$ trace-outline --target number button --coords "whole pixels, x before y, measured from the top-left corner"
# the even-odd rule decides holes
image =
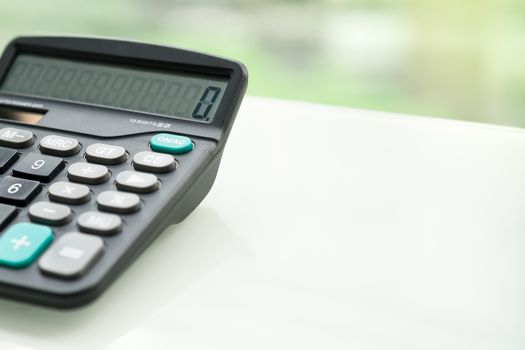
[[[29,208],[29,215],[32,221],[50,225],[63,225],[69,222],[72,216],[72,212],[70,208],[66,206],[61,204],[57,204],[49,202],[42,201],[32,204]]]
[[[0,264],[14,268],[20,268],[30,265],[43,250],[51,243],[53,236],[51,229],[46,226],[28,223],[17,223],[9,228],[0,239]]]
[[[166,173],[172,171],[176,168],[176,163],[174,159],[171,155],[147,151],[143,151],[136,154],[133,159],[133,164],[135,169],[149,172],[158,173]]]
[[[31,146],[34,142],[33,133],[29,131],[18,129],[7,127],[9,128],[4,128],[0,129],[0,145],[16,148],[25,148]]]
[[[114,165],[119,164],[123,162],[127,159],[127,155],[125,150],[123,147],[119,146],[97,143],[89,146],[86,150],[86,159],[91,162],[109,165]]]
[[[94,211],[85,212],[78,217],[78,225],[81,231],[98,234],[105,235],[109,235],[114,234],[120,231],[122,227],[122,220],[118,215],[98,212]]]
[[[17,164],[13,170],[13,175],[15,176],[46,182],[51,181],[61,170],[63,166],[63,160],[60,158],[33,153],[30,153]]]
[[[39,260],[38,265],[42,272],[62,278],[72,278],[79,277],[84,274],[95,261],[100,257],[103,252],[104,242],[100,237],[74,232],[70,232],[60,237],[52,247],[47,251],[43,255]]]
[[[78,184],[64,181],[54,182],[48,189],[49,198],[53,201],[65,203],[70,204],[82,204],[90,200],[91,196],[90,191],[88,187],[82,184]]]
[[[140,193],[148,193],[157,190],[159,186],[159,182],[156,176],[152,174],[145,173],[133,171],[121,171],[116,177],[116,185],[120,190],[133,192]]]
[[[41,152],[52,155],[63,156],[71,156],[77,154],[80,150],[81,147],[78,140],[72,138],[64,137],[56,135],[48,135],[43,138],[40,142],[40,148]]]
[[[10,167],[15,163],[18,158],[18,154],[17,151],[10,149],[4,148],[0,148],[0,173],[4,173]]]
[[[141,204],[140,199],[136,194],[116,191],[104,191],[97,196],[97,203],[100,210],[118,213],[131,213],[137,211],[141,208]]]
[[[94,164],[82,162],[78,162],[69,166],[68,171],[68,176],[71,181],[90,184],[99,184],[105,182],[109,179],[110,175],[108,170],[105,166]]]
[[[16,207],[10,205],[0,204],[0,229],[2,229],[11,221],[12,221],[17,214]]]
[[[3,178],[0,182],[0,201],[5,203],[10,204],[21,206],[25,206],[37,195],[40,190],[39,182],[30,180],[22,179],[9,176]]]

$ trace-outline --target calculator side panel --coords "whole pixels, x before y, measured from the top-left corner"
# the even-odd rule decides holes
[[[113,268],[95,287],[72,295],[66,298],[59,296],[52,296],[45,301],[44,305],[67,309],[79,307],[83,306],[93,301],[109,287],[113,281],[119,277],[140,255],[144,251],[153,243],[156,238],[170,226],[178,223],[185,219],[202,201],[209,192],[216,178],[222,155],[222,150],[210,163],[197,180],[188,187],[186,193],[178,200],[173,200],[173,205],[170,207],[166,207],[166,212],[157,216],[151,223],[151,227],[146,231],[142,232],[141,237],[132,248],[128,250],[126,255]]]
[[[140,237],[113,268],[104,276],[104,278],[93,287],[71,295],[65,298],[62,296],[52,296],[45,301],[45,305],[61,308],[74,308],[86,305],[94,300],[108,288],[114,280],[118,278],[140,255],[144,251],[154,242],[156,238],[170,226],[178,223],[185,219],[202,201],[209,192],[215,180],[219,167],[222,156],[221,150],[209,163],[199,176],[186,188],[184,193],[178,198],[171,201],[171,205],[166,206],[164,212],[160,213],[150,223],[147,230],[141,232]]]

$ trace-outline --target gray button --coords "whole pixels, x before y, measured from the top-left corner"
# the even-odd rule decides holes
[[[122,192],[116,191],[104,191],[97,196],[97,203],[100,210],[101,210],[119,213],[131,213],[136,211],[141,208],[141,204],[139,196],[135,194],[131,193]]]
[[[49,198],[54,201],[66,203],[71,204],[81,204],[87,202],[91,198],[91,194],[88,187],[84,185],[63,181],[53,183],[48,190]]]
[[[74,278],[83,275],[94,262],[100,257],[103,252],[104,242],[100,237],[75,232],[71,232],[63,235],[43,254],[38,263],[40,269],[45,273],[64,278]]]
[[[159,183],[158,179],[155,175],[151,174],[127,170],[119,173],[116,177],[116,185],[118,189],[125,191],[140,193],[146,193],[156,191],[159,187]]]
[[[42,153],[61,156],[71,156],[77,154],[80,150],[80,145],[78,140],[71,138],[55,135],[48,135],[43,138],[40,142],[40,149]]]
[[[78,162],[69,166],[68,171],[68,176],[71,181],[92,184],[99,184],[104,182],[108,180],[110,176],[108,169],[104,166],[100,165],[82,162]]]
[[[176,163],[174,159],[171,155],[154,152],[147,151],[143,151],[136,154],[133,159],[133,162],[135,169],[145,171],[157,173],[164,173],[172,171],[176,168]]]
[[[112,165],[118,164],[124,162],[127,158],[126,150],[120,146],[97,143],[89,146],[86,150],[86,159],[91,162],[99,163],[103,164]]]
[[[77,222],[79,227],[81,231],[103,235],[107,235],[114,234],[120,231],[122,227],[122,220],[118,215],[98,212],[94,211],[85,212],[79,216]]]
[[[9,127],[0,129],[0,145],[17,148],[25,148],[31,146],[34,142],[33,132],[28,131]]]
[[[70,208],[65,205],[42,201],[41,202],[37,202],[30,206],[29,211],[29,215],[32,221],[49,225],[63,225],[69,222],[72,216],[72,213]]]

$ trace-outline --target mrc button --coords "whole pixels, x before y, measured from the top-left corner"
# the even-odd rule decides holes
[[[41,152],[52,155],[65,156],[71,156],[77,154],[80,150],[81,147],[78,140],[72,138],[55,135],[48,135],[43,138],[40,142],[40,148]]]
[[[157,134],[151,138],[150,142],[150,146],[153,151],[165,153],[176,154],[181,154],[189,152],[193,149],[193,144],[190,138],[184,136],[172,134],[164,133],[160,133],[162,134]]]

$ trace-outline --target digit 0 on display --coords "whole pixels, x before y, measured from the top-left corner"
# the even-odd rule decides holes
[[[247,72],[242,64],[228,59],[176,48],[113,39],[69,37],[21,37],[10,42],[0,58],[0,296],[54,307],[69,308],[84,305],[97,297],[167,228],[184,220],[208,194],[215,180],[226,144],[247,85]]]
[[[61,100],[71,101],[122,109],[152,113],[161,115],[208,122],[213,120],[227,84],[224,79],[204,77],[187,74],[124,67],[108,64],[98,64],[68,59],[29,54],[21,54],[16,57],[9,72],[2,85],[2,91],[33,96],[41,96]]]

